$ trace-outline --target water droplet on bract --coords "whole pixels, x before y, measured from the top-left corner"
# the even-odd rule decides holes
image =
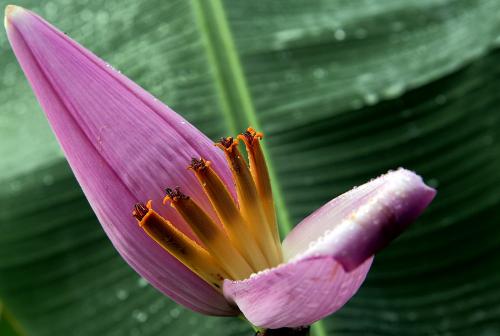
[[[339,28],[335,30],[334,35],[334,36],[336,40],[341,41],[345,39],[346,37],[346,33],[343,29]]]
[[[317,244],[317,241],[316,240],[314,241],[309,242],[308,247],[310,249],[314,248]]]
[[[140,277],[137,281],[137,285],[141,288],[143,288],[147,286],[148,284],[147,280],[145,280],[145,279],[141,277],[141,279]]]

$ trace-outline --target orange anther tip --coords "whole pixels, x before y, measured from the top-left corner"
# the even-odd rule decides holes
[[[215,143],[216,146],[228,152],[232,152],[233,147],[238,146],[239,142],[237,138],[229,137],[224,137],[226,138],[222,138],[220,142]]]
[[[146,206],[150,211],[152,208],[152,200],[148,200],[146,204]]]
[[[254,128],[250,127],[249,128],[248,126],[247,131],[252,137],[262,139],[263,137],[263,133],[261,132],[257,132]]]
[[[168,195],[164,197],[162,202],[164,206],[165,204],[166,206],[167,202],[171,201],[170,195],[169,197]]]
[[[210,161],[208,161],[202,158],[198,159],[194,158],[191,161],[191,163],[187,168],[192,170],[196,172],[198,172],[205,169],[206,167],[210,166]]]

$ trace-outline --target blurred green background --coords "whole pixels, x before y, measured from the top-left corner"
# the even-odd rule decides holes
[[[307,1],[185,0],[118,1],[80,0],[31,1],[15,2],[37,12],[147,89],[212,137],[235,134],[250,125],[266,132],[266,144],[273,173],[281,227],[292,226],[333,196],[399,165],[415,170],[440,192],[425,215],[405,234],[377,256],[369,277],[354,299],[315,330],[315,335],[500,335],[500,127],[500,0],[311,0]],[[37,335],[133,335],[251,335],[249,328],[237,319],[206,317],[188,311],[165,298],[132,271],[115,252],[87,204],[10,49],[4,32],[0,36],[0,336]]]

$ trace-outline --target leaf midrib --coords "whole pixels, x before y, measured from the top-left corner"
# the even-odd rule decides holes
[[[250,125],[255,128],[261,130],[260,123],[254,108],[251,95],[231,32],[224,8],[220,0],[209,1],[193,0],[192,3],[196,21],[199,23],[202,36],[208,56],[208,60],[213,71],[216,87],[223,114],[229,131],[234,135],[243,131]],[[276,175],[273,162],[265,143],[262,145],[270,176],[281,235],[286,235],[292,228],[289,212],[285,205],[282,189]]]

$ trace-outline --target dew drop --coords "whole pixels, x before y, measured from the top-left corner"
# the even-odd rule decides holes
[[[101,25],[106,25],[109,21],[109,13],[105,11],[102,11],[98,12],[95,18],[95,22],[96,22]]]
[[[174,317],[174,319],[179,317],[181,312],[180,308],[176,308],[178,307],[171,309],[169,313],[169,314],[173,319]]]
[[[343,29],[339,28],[335,30],[334,35],[334,36],[336,40],[341,41],[345,39],[346,37],[346,33]]]
[[[132,328],[129,333],[130,336],[140,336],[141,334],[140,330],[136,328]]]
[[[138,310],[134,310],[132,314],[132,317],[139,322],[142,323],[146,322],[148,318],[148,316],[145,312]]]
[[[366,93],[363,97],[364,101],[367,105],[373,105],[377,103],[379,98],[378,97],[375,93],[371,92],[368,92],[370,93]]]
[[[384,89],[383,94],[385,97],[390,98],[394,98],[400,95],[404,92],[404,89],[405,87],[403,82],[398,82],[391,84],[391,85]]]
[[[137,281],[137,285],[141,288],[143,288],[147,286],[148,284],[147,280],[145,280],[145,279],[141,277],[141,279],[140,277]]]
[[[488,134],[484,136],[483,139],[484,144],[488,146],[493,144],[494,143],[494,139],[493,135],[489,134]]]
[[[84,9],[80,14],[80,17],[83,22],[87,22],[93,20],[93,18],[94,16],[92,11],[88,9]]]
[[[323,78],[326,76],[327,72],[325,69],[321,68],[316,68],[313,72],[313,74],[314,78],[318,79],[322,79]]]
[[[408,118],[412,116],[413,115],[413,111],[411,110],[404,110],[401,112],[401,116],[404,118]]]
[[[367,36],[367,32],[366,29],[362,28],[358,28],[354,33],[354,36],[358,39],[363,39]]]
[[[10,189],[15,192],[20,190],[21,188],[21,183],[18,181],[11,181],[9,184]]]
[[[120,300],[122,301],[127,299],[129,295],[129,294],[126,290],[122,289],[120,289],[116,291],[116,297]]]
[[[359,99],[356,99],[352,100],[350,104],[353,109],[360,109],[363,105],[362,101]]]
[[[445,95],[441,94],[437,96],[436,96],[435,100],[436,104],[441,105],[445,104],[447,101],[447,97]]]
[[[48,174],[46,175],[44,175],[42,179],[42,183],[47,186],[49,186],[53,184],[54,182],[54,177],[52,175]]]
[[[396,21],[391,24],[391,29],[395,32],[399,32],[403,30],[404,28],[404,23],[400,21]]]

